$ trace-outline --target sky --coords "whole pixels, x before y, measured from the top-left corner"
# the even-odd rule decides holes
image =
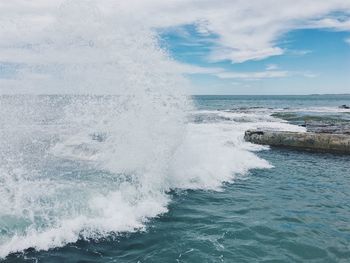
[[[182,33],[168,32],[163,33],[167,48],[174,58],[179,61],[204,68],[195,74],[187,74],[193,84],[192,94],[236,94],[240,95],[251,94],[319,94],[350,93],[350,46],[346,41],[350,33],[324,29],[297,29],[283,34],[278,40],[278,46],[283,49],[283,54],[268,57],[260,59],[248,59],[242,62],[227,59],[220,61],[212,61],[208,60],[211,50],[216,48],[207,43],[201,44],[201,37],[194,34],[186,35]],[[199,44],[189,44],[186,38],[190,36],[192,42],[199,42]]]
[[[122,14],[133,19],[134,24],[156,32],[160,44],[168,53],[177,69],[189,79],[191,84],[188,92],[192,94],[317,94],[350,93],[350,0],[216,0],[103,0],[95,2],[103,16],[116,16]],[[31,32],[25,36],[29,39],[38,34],[55,19],[55,10],[66,1],[26,0],[0,1],[0,85],[5,85],[21,64],[29,63],[25,61],[14,61],[8,48],[28,45],[25,40],[18,41],[19,36],[24,36],[21,31],[30,28]],[[91,1],[75,0],[82,6]],[[27,26],[18,27],[23,24]]]
[[[220,4],[214,4],[211,11],[216,14],[204,22],[203,29],[201,25],[191,24],[165,29],[161,33],[165,45],[176,60],[199,67],[196,74],[188,74],[193,84],[192,94],[317,94],[350,93],[350,13],[349,7],[350,1],[342,1],[342,5],[335,1],[260,1],[266,3],[266,8],[256,5],[257,1],[245,1],[249,4],[237,1],[222,1],[224,10],[220,9]]]

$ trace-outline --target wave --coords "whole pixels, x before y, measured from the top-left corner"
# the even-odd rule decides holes
[[[230,112],[209,113],[228,120],[219,122],[187,122],[194,107],[182,90],[188,85],[164,50],[159,47],[158,40],[154,32],[116,10],[112,16],[108,10],[100,10],[97,1],[67,1],[51,14],[50,23],[44,28],[35,28],[23,35],[19,43],[13,43],[11,47],[22,55],[15,58],[21,68],[14,79],[15,87],[5,87],[26,93],[73,94],[44,96],[4,96],[0,97],[0,212],[0,257],[29,248],[45,250],[83,239],[93,239],[143,229],[149,220],[167,211],[167,206],[171,199],[170,189],[195,189],[220,190],[223,182],[230,182],[254,168],[271,168],[270,164],[253,153],[268,148],[243,142],[243,130],[259,125],[274,128],[292,129],[296,127],[263,115],[253,115]]]
[[[186,112],[191,106],[191,102],[183,95],[188,81],[179,74],[177,65],[160,46],[156,33],[116,8],[106,9],[100,1],[75,1],[56,1],[57,8],[53,8],[44,14],[37,10],[37,5],[29,5],[26,10],[27,15],[18,20],[10,29],[14,34],[23,36],[8,41],[8,49],[13,52],[10,63],[18,64],[18,69],[4,88],[4,92],[32,94],[30,95],[0,96],[0,200],[0,257],[32,247],[39,250],[62,246],[82,238],[97,238],[116,233],[140,229],[148,219],[165,212],[169,198],[169,166],[175,152],[181,142],[186,130]],[[43,19],[48,23],[31,23]],[[53,94],[47,96],[37,94]]]
[[[63,96],[2,98],[4,112],[21,112],[21,125],[1,130],[2,134],[7,134],[7,140],[3,141],[9,147],[7,153],[1,157],[0,221],[3,232],[0,240],[0,256],[4,257],[10,253],[22,251],[31,247],[40,250],[45,250],[83,239],[100,238],[124,232],[136,231],[144,228],[149,219],[167,212],[167,206],[171,199],[169,191],[173,189],[202,189],[220,191],[223,182],[232,182],[238,176],[243,176],[252,168],[271,168],[268,162],[258,157],[253,153],[268,148],[244,142],[243,135],[245,129],[264,123],[250,122],[184,123],[167,112],[152,103],[152,110],[145,110],[143,105],[128,107],[124,100],[134,103],[134,98],[130,100],[119,96]],[[294,127],[277,121],[265,123],[271,127]],[[24,112],[31,108],[26,119]],[[22,153],[22,158],[17,159],[18,153]],[[55,110],[50,110],[51,105],[55,105]]]

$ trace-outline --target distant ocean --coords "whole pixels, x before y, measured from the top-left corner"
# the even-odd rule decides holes
[[[138,104],[133,104],[134,99],[115,96],[0,96],[0,256],[3,262],[221,262],[350,262],[350,156],[293,151],[251,144],[243,140],[244,131],[253,128],[265,128],[279,130],[304,131],[303,123],[305,119],[350,121],[350,110],[338,108],[342,104],[350,105],[350,95],[268,96],[193,96],[189,102],[183,103],[163,98],[162,103],[181,107],[186,104],[185,116],[167,111],[169,107],[157,104],[157,95],[152,103],[138,99]]]

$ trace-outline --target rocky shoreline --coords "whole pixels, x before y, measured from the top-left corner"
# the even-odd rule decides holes
[[[292,124],[305,127],[307,132],[273,131],[275,130],[249,130],[245,132],[245,140],[253,143],[272,146],[290,148],[301,150],[306,150],[320,152],[325,152],[346,154],[350,154],[350,110],[349,112],[350,106],[346,105],[339,106],[339,111],[332,111],[323,113],[308,111],[275,112],[271,116],[282,119]]]
[[[272,131],[253,130],[247,130],[244,137],[246,141],[258,144],[274,146],[278,147],[282,147],[320,152],[325,152],[346,154],[350,154],[350,135],[344,134],[319,133],[307,132]]]

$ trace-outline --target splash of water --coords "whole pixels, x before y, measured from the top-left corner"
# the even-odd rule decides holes
[[[18,65],[16,72],[10,79],[5,90],[9,93],[67,94],[71,95],[32,95],[2,96],[0,100],[0,135],[2,139],[0,143],[0,257],[32,247],[41,250],[64,245],[82,238],[98,238],[113,234],[140,229],[149,219],[167,211],[167,205],[170,199],[168,191],[174,188],[191,188],[218,189],[223,181],[231,181],[234,175],[255,167],[270,167],[267,163],[240,146],[241,141],[232,146],[226,144],[228,137],[240,138],[234,131],[216,136],[222,129],[200,126],[186,125],[186,117],[191,106],[182,91],[187,84],[186,80],[178,74],[173,62],[159,46],[156,35],[150,29],[115,11],[112,16],[98,7],[98,1],[69,1],[59,5],[47,18],[47,25],[27,29],[23,19],[21,27],[15,27],[16,32],[23,30],[23,37],[20,41],[8,42],[8,62]]]

